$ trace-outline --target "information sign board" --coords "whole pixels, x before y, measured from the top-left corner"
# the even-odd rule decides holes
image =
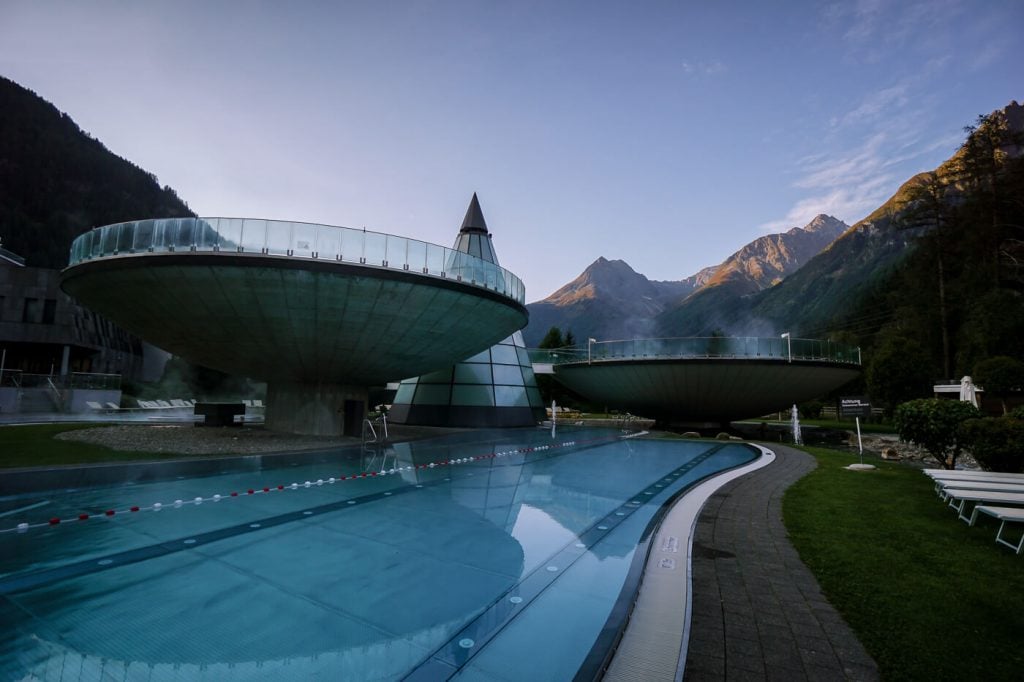
[[[840,417],[869,417],[871,414],[871,405],[866,396],[846,396],[840,398]]]

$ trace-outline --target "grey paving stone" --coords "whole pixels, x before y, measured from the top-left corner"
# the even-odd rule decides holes
[[[698,551],[693,561],[693,612],[685,675],[686,680],[722,679],[735,680],[829,680],[833,679],[878,680],[877,667],[845,623],[823,596],[819,586],[789,541],[781,517],[781,498],[787,487],[815,467],[813,457],[784,446],[772,446],[777,454],[776,463],[726,485],[708,501],[696,525],[695,546],[716,550],[702,554]]]

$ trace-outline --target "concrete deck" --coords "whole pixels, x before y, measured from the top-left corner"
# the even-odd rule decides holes
[[[816,467],[815,459],[804,452],[777,444],[768,445],[778,457],[771,465],[729,483],[709,499],[698,520],[693,546],[692,581],[692,616],[684,678],[688,680],[879,680],[878,668],[843,619],[824,597],[816,580],[789,541],[782,521],[781,504],[784,490]]]

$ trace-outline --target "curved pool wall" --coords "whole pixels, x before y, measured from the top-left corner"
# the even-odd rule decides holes
[[[66,492],[38,491],[4,497],[4,522],[34,522],[29,530],[0,533],[0,614],[9,632],[0,648],[0,677],[64,680],[97,679],[272,679],[291,678],[418,679],[570,678],[583,665],[617,603],[640,540],[663,505],[685,487],[712,474],[753,460],[756,451],[743,444],[629,439],[611,430],[567,429],[554,434],[534,429],[470,432],[363,453],[358,448],[298,457],[262,457],[262,469],[234,471],[231,460],[223,460],[224,473],[123,484],[95,485]]]
[[[156,346],[201,365],[268,382],[267,426],[273,429],[298,433],[358,435],[367,401],[367,388],[434,371],[499,342],[526,324],[525,289],[520,279],[497,264],[461,251],[382,233],[306,223],[230,218],[180,218],[135,221],[100,227],[79,236],[72,244],[69,267],[62,272],[62,290]]]

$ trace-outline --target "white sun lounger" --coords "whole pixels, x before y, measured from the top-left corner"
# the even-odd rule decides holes
[[[983,505],[979,505],[975,509],[972,515],[972,522],[979,512],[993,516],[1001,521],[1000,525],[996,538],[996,542],[1003,544],[1012,549],[1018,554],[1021,554],[1024,549],[1024,533],[1021,537],[1017,544],[1015,545],[1002,538],[1002,533],[1007,521],[1011,522],[1024,523],[1024,509]]]
[[[1024,506],[1024,492],[1011,492],[989,491],[966,490],[948,487],[945,491],[949,506],[953,507],[958,513],[959,518],[973,526],[975,515],[968,517],[963,513],[968,502],[986,504],[990,502]]]
[[[939,497],[946,500],[948,489],[953,489],[969,491],[1014,492],[1024,493],[1024,481],[1017,483],[1011,483],[1000,481],[991,482],[985,481],[956,481],[952,482],[941,482],[937,484]]]
[[[995,477],[1015,479],[1024,479],[1024,473],[1014,473],[998,472],[975,470],[968,471],[958,470],[941,470],[927,469],[923,472],[928,476],[936,480],[943,479],[947,480],[952,479],[961,479],[986,478]]]

